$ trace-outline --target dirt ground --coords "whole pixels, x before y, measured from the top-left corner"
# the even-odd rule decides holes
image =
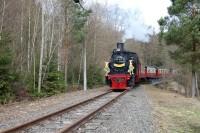
[[[176,93],[164,90],[159,89],[151,85],[144,85],[144,87],[151,99],[151,103],[153,110],[153,116],[159,133],[200,133],[200,102],[198,99],[186,98],[186,97]]]

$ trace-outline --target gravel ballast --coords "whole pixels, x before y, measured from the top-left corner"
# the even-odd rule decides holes
[[[9,105],[1,105],[0,108],[0,132],[8,128],[13,127],[21,123],[23,123],[39,117],[56,111],[63,108],[68,107],[72,105],[85,100],[96,96],[105,92],[110,89],[107,87],[101,87],[101,88],[89,90],[85,92],[83,91],[70,92],[68,93],[62,94],[55,96],[47,98],[44,98],[40,100],[34,101],[30,101],[14,103]]]
[[[153,121],[152,115],[151,102],[147,95],[146,90],[145,92],[144,86],[140,86],[130,91],[101,113],[97,115],[94,119],[87,123],[77,130],[77,132],[82,133],[155,133],[155,127]],[[103,87],[96,89],[90,90],[86,92],[82,91],[73,92],[59,95],[48,98],[42,99],[37,101],[16,103],[11,105],[3,106],[0,107],[0,131],[10,127],[16,126],[16,125],[46,114],[50,113],[63,108],[79,102],[90,98],[103,93],[109,89],[109,87]]]
[[[115,103],[110,107],[109,107],[103,112],[90,122],[84,125],[83,127],[79,128],[77,132],[84,133],[153,133],[155,132],[152,115],[151,113],[152,111],[150,104],[149,105],[150,101],[143,87],[141,86],[132,90],[122,97]]]

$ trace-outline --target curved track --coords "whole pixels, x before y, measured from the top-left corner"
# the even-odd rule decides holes
[[[80,126],[85,123],[93,117],[99,112],[107,106],[114,102],[116,100],[121,96],[125,94],[128,91],[125,91],[121,93],[113,92],[107,92],[98,96],[95,97],[79,103],[66,108],[53,113],[47,115],[28,122],[26,123],[21,124],[15,127],[9,129],[2,132],[1,133],[21,132],[36,133],[52,133],[59,132],[57,133],[71,132],[76,129]]]

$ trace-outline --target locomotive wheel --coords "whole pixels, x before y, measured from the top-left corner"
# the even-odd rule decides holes
[[[136,87],[135,86],[135,79],[133,75],[130,80],[128,82],[128,86],[132,88]]]
[[[135,82],[134,77],[131,82],[132,82],[131,87],[134,88],[135,86]]]
[[[107,76],[106,77],[105,81],[107,85],[111,86],[111,80],[109,80]]]

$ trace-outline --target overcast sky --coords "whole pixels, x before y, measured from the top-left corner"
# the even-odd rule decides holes
[[[150,26],[154,28],[157,33],[159,31],[159,27],[157,23],[157,22],[162,16],[166,16],[167,14],[167,7],[169,7],[171,3],[170,0],[87,0],[90,1],[96,1],[103,4],[108,3],[106,4],[113,5],[117,5],[121,8],[130,12],[131,15],[132,13],[132,17],[130,16],[129,15],[130,18],[129,23],[128,21],[130,27],[129,28],[126,32],[126,38],[133,37],[133,35],[136,39],[141,40],[147,40],[146,35],[147,33],[151,33],[153,29],[149,30],[146,28]],[[140,16],[135,17],[134,15],[136,13]]]

